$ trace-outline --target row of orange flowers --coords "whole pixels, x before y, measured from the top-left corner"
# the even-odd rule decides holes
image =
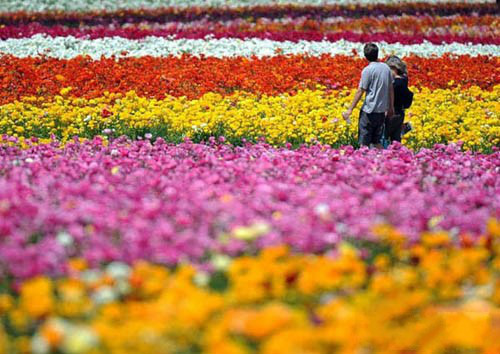
[[[338,32],[343,31],[352,31],[358,33],[365,33],[384,32],[391,29],[399,33],[414,34],[420,34],[423,32],[434,30],[439,27],[448,27],[449,33],[455,33],[460,34],[460,30],[468,27],[479,26],[488,26],[487,30],[496,31],[500,30],[496,27],[499,21],[498,17],[493,15],[477,16],[464,16],[460,15],[451,17],[427,16],[378,17],[342,18],[343,19],[318,20],[314,18],[298,18],[294,20],[282,21],[271,21],[265,18],[256,19],[252,21],[248,19],[242,19],[242,22],[238,22],[237,30],[244,31],[269,31],[273,32],[282,31],[334,31]],[[224,23],[214,22],[213,25],[217,31],[227,30],[229,26]]]
[[[125,93],[133,89],[140,96],[162,98],[166,95],[198,98],[209,92],[219,93],[225,95],[238,91],[245,91],[260,94],[278,95],[284,92],[294,94],[297,90],[316,87],[319,83],[331,91],[345,87],[352,88],[357,86],[361,70],[366,63],[364,59],[345,56],[335,56],[309,57],[300,55],[294,56],[281,56],[249,59],[244,57],[228,58],[199,58],[186,55],[182,57],[154,57],[124,58],[119,60],[102,58],[96,62],[87,57],[79,57],[68,60],[44,58],[20,58],[5,56],[0,58],[0,104],[12,102],[26,96],[36,96],[51,97],[59,94],[62,88],[72,87],[72,95],[78,97],[93,98],[101,96],[107,91]],[[500,57],[471,56],[428,58],[412,56],[405,58],[409,69],[410,85],[432,89],[441,88],[478,86],[483,89],[490,90],[500,81]]]

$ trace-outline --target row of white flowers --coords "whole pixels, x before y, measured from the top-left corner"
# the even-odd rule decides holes
[[[219,58],[241,56],[248,57],[255,56],[260,57],[293,54],[306,54],[312,56],[319,56],[324,54],[335,55],[355,55],[362,56],[363,43],[353,42],[342,40],[334,42],[324,41],[301,41],[297,42],[254,39],[248,39],[244,40],[232,38],[218,39],[173,39],[157,37],[149,37],[139,40],[134,40],[118,37],[110,37],[91,40],[72,37],[50,37],[38,34],[30,38],[14,39],[8,39],[0,42],[0,54],[12,55],[17,57],[44,56],[67,59],[82,55],[88,55],[95,59],[114,56],[119,57],[163,56],[189,54],[196,56],[218,57]],[[424,57],[430,57],[446,55],[469,55],[474,56],[481,55],[498,56],[500,52],[500,45],[476,45],[455,43],[437,45],[426,42],[421,44],[405,45],[398,43],[391,44],[380,42],[381,55],[395,54],[401,56],[414,55]]]
[[[222,6],[235,7],[261,5],[287,4],[300,5],[350,4],[367,4],[380,3],[391,4],[402,3],[423,2],[420,0],[2,0],[0,3],[0,12],[29,11],[35,12],[52,10],[73,11],[107,10],[112,11],[122,9],[145,8],[176,7],[186,8],[191,6],[212,7],[218,7]],[[428,3],[454,3],[458,2],[467,3],[483,3],[487,2],[494,3],[496,0],[427,0]]]

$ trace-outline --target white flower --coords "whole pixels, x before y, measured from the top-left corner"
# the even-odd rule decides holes
[[[81,278],[86,284],[90,284],[95,283],[102,277],[102,273],[98,270],[92,269],[88,269],[90,270],[85,270],[85,271],[81,273]]]
[[[216,270],[224,270],[228,268],[228,267],[231,263],[231,259],[229,256],[222,254],[218,254],[214,256],[211,261],[212,265],[214,266]]]
[[[65,232],[59,232],[56,237],[56,239],[62,246],[66,247],[71,246],[74,242],[73,238],[69,233]]]
[[[338,233],[343,233],[343,234],[347,233],[349,229],[348,228],[346,224],[342,223],[341,224],[340,222],[336,224],[336,229]]]
[[[32,338],[31,343],[31,349],[34,354],[46,354],[50,352],[50,348],[49,344],[45,338],[39,334],[37,334]]]
[[[129,294],[132,288],[131,287],[130,283],[126,280],[121,279],[116,282],[115,287],[116,290],[119,294],[124,295]]]
[[[33,163],[34,161],[34,159],[32,158],[26,158],[25,161],[27,163]]]
[[[119,151],[116,149],[112,149],[110,153],[112,157],[113,156],[117,156],[119,155]]]
[[[41,354],[50,353],[51,349],[49,344],[42,334],[36,333],[31,342],[31,347],[34,354]],[[63,337],[70,326],[68,322],[59,318],[51,318],[43,325],[49,327],[54,331],[58,333]]]
[[[259,235],[263,235],[270,232],[271,230],[271,228],[269,224],[265,222],[261,221],[257,222],[255,222],[252,226],[253,231]]]
[[[116,300],[118,296],[117,295],[117,294],[112,287],[108,286],[104,286],[100,288],[93,294],[92,298],[95,303],[100,304],[104,304],[112,302]]]
[[[199,286],[202,287],[207,285],[210,279],[209,275],[205,272],[198,272],[194,275],[193,279],[194,283]]]
[[[314,210],[315,214],[323,217],[326,216],[328,216],[330,212],[330,209],[328,205],[324,203],[320,203],[314,207]]]
[[[258,221],[253,223],[249,226],[239,226],[235,228],[232,232],[232,236],[237,239],[243,240],[250,241],[265,235],[271,231],[271,227],[267,222]]]
[[[258,57],[280,55],[277,53],[288,54],[307,54],[311,56],[318,56],[326,54],[333,55],[362,56],[363,43],[341,40],[334,42],[324,41],[310,41],[302,40],[297,42],[285,41],[275,41],[264,39],[251,38],[243,40],[236,38],[206,39],[170,39],[159,37],[148,37],[138,40],[115,37],[110,37],[94,39],[83,39],[70,36],[66,37],[50,37],[40,33],[29,38],[9,39],[0,42],[0,53],[21,57],[44,55],[62,59],[69,59],[88,52],[94,59],[98,59],[102,56],[109,57],[139,57],[148,55],[158,57],[173,55],[179,56],[186,52],[197,57],[201,55],[220,58],[241,56],[246,57],[254,55]],[[480,55],[499,56],[500,50],[500,45],[450,43],[446,44],[433,44],[429,42],[418,44],[406,45],[399,43],[392,43],[378,42],[382,57],[395,52],[400,56],[414,55],[424,57],[430,57],[441,56],[445,54],[475,56]],[[46,49],[50,49],[50,53],[45,53]],[[89,116],[83,120],[88,121]]]
[[[62,345],[63,353],[74,354],[87,353],[88,351],[97,346],[98,342],[98,338],[96,334],[89,328],[82,326],[73,326],[68,332],[64,339]]]
[[[111,262],[106,268],[106,273],[111,277],[114,279],[125,279],[129,277],[131,272],[131,271],[130,267],[126,264],[121,262]]]

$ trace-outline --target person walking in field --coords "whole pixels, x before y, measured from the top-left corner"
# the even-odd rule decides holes
[[[390,56],[386,61],[386,63],[392,71],[393,77],[394,99],[394,116],[390,118],[386,118],[385,123],[384,135],[385,139],[385,144],[389,144],[395,141],[401,142],[402,135],[410,129],[411,125],[407,123],[405,128],[404,120],[405,116],[405,110],[411,106],[413,99],[413,94],[408,87],[408,74],[406,65],[398,56]]]
[[[359,117],[358,140],[360,145],[363,146],[382,148],[382,139],[385,117],[391,118],[394,114],[394,97],[393,80],[391,70],[387,64],[378,61],[379,48],[373,43],[369,43],[364,46],[364,56],[370,62],[362,71],[359,87],[348,110],[342,113],[343,118],[348,120],[361,98],[366,93],[365,99],[361,109]]]

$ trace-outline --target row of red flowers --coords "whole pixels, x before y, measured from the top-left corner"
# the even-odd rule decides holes
[[[69,36],[95,38],[118,36],[133,39],[143,38],[147,36],[175,36],[179,38],[201,38],[212,33],[216,37],[253,37],[296,41],[301,39],[310,40],[333,40],[344,39],[356,41],[380,41],[408,43],[421,43],[424,39],[434,43],[451,42],[466,42],[500,44],[500,30],[497,25],[498,16],[465,16],[443,17],[421,16],[383,17],[377,18],[371,17],[353,18],[336,18],[324,21],[313,18],[291,18],[272,20],[262,18],[254,19],[240,19],[228,22],[206,21],[195,21],[190,23],[172,22],[164,24],[151,22],[127,23],[123,25],[69,26],[58,25],[48,26],[35,22],[23,25],[0,27],[0,39],[30,37],[35,34],[43,33],[53,36]]]
[[[237,90],[273,95],[288,92],[293,94],[296,90],[316,87],[317,83],[333,90],[345,87],[357,87],[360,72],[366,63],[364,59],[345,56],[326,56],[318,57],[296,56],[280,56],[249,60],[243,57],[231,58],[199,58],[186,55],[182,57],[149,57],[117,59],[113,58],[94,61],[89,57],[79,57],[69,60],[45,58],[20,58],[5,56],[0,58],[0,104],[11,102],[25,96],[57,96],[63,87],[73,87],[72,95],[90,98],[99,97],[106,91],[124,93],[133,89],[141,96],[161,98],[167,94],[195,98],[209,92],[229,94]],[[500,58],[483,56],[473,57],[467,56],[430,58],[414,57],[405,58],[408,65],[411,85],[433,89],[460,86],[467,87],[475,85],[485,89],[490,89],[500,81]]]
[[[242,7],[238,8],[205,8],[193,7],[183,8],[137,9],[114,11],[98,11],[82,13],[71,13],[60,11],[56,11],[36,13],[27,12],[5,13],[0,13],[0,24],[17,24],[37,21],[52,25],[57,24],[72,24],[77,25],[83,23],[89,24],[122,23],[149,21],[158,21],[156,22],[207,20],[223,21],[238,18],[255,18],[262,17],[269,18],[296,17],[307,17],[320,18],[341,16],[358,18],[364,16],[376,17],[383,16],[416,15],[446,16],[459,15],[469,15],[473,13],[480,16],[489,15],[495,15],[499,12],[497,5],[493,3],[420,3],[390,4],[350,4],[318,6],[278,6],[274,5]]]
[[[500,45],[500,36],[493,34],[485,34],[478,29],[475,35],[437,34],[433,33],[427,34],[407,34],[395,32],[358,33],[350,31],[336,32],[326,32],[319,30],[280,31],[274,32],[260,30],[256,31],[220,30],[213,31],[209,29],[197,28],[189,30],[182,30],[178,28],[164,29],[144,29],[131,27],[125,28],[112,28],[105,26],[101,26],[90,28],[75,28],[63,26],[44,26],[37,24],[32,24],[25,26],[7,26],[0,29],[0,39],[31,37],[36,34],[46,34],[52,36],[72,36],[80,38],[88,38],[92,39],[117,36],[132,39],[140,39],[149,36],[165,37],[170,36],[177,38],[200,39],[210,36],[214,38],[238,38],[242,39],[251,38],[267,39],[278,41],[289,41],[296,42],[301,40],[316,41],[326,40],[331,41],[346,40],[356,42],[377,42],[384,41],[388,43],[417,44],[427,41],[435,44],[448,43],[464,43]]]

